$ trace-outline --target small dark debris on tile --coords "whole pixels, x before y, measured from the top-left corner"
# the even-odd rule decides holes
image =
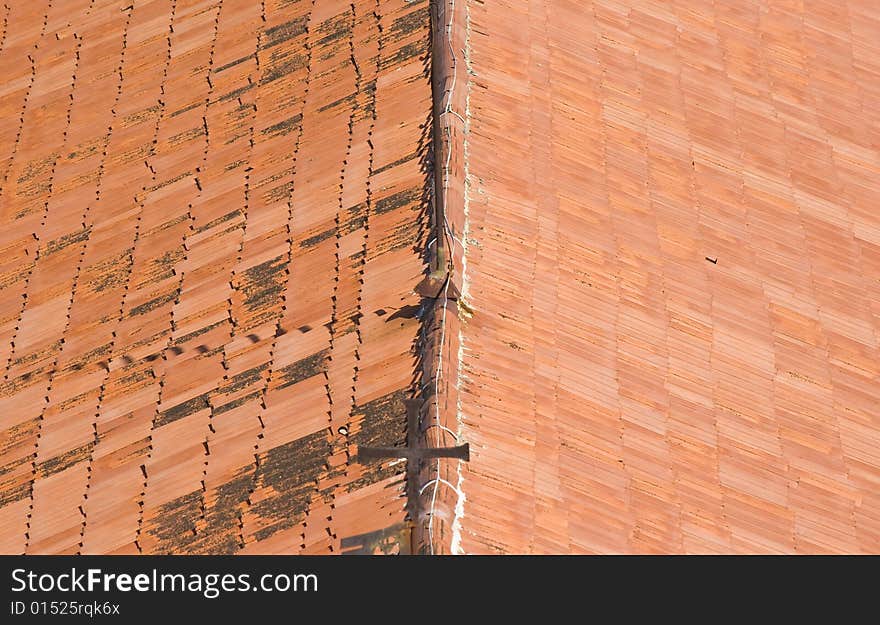
[[[206,345],[202,344],[197,347],[196,350],[198,353],[203,354],[208,353],[209,349]]]
[[[251,343],[255,343],[259,342],[260,338],[255,334],[249,334],[248,333],[247,338]]]
[[[303,325],[298,328],[298,330],[302,333],[306,333],[312,330],[311,326],[307,325]]]

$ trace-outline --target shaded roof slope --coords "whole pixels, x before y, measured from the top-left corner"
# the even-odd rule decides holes
[[[0,70],[6,79],[0,95],[0,290],[0,363],[5,367],[0,399],[0,553],[60,553],[271,553],[400,550],[404,515],[401,464],[354,462],[358,444],[396,444],[404,434],[402,399],[410,394],[417,365],[413,348],[418,332],[412,289],[423,273],[425,158],[431,105],[427,1],[251,0],[34,0],[4,7]]]
[[[468,51],[465,109],[470,129],[462,149],[468,174],[466,298],[473,315],[464,315],[461,337],[460,434],[471,443],[472,461],[461,465],[464,506],[459,511],[455,547],[467,552],[879,552],[880,544],[880,159],[880,18],[875,1],[781,2],[502,0],[487,2],[460,0],[455,45]]]

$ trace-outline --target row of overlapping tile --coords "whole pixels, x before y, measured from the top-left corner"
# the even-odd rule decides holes
[[[427,0],[209,0],[39,0],[4,4],[0,68],[5,79],[0,95],[0,162],[2,214],[0,233],[0,362],[5,366],[0,408],[0,553],[287,552],[405,550],[402,464],[388,461],[356,462],[358,445],[397,444],[404,435],[403,398],[410,395],[417,374],[418,296],[412,292],[424,269],[421,251],[426,241],[426,156],[430,134],[429,20]]]
[[[871,0],[784,2],[497,0],[458,0],[467,10],[456,35],[467,55],[466,202],[453,208],[469,215],[464,289],[473,316],[463,315],[460,402],[461,434],[471,443],[472,461],[462,466],[463,510],[459,511],[460,536],[443,536],[468,553],[880,552],[880,169],[880,14]]]

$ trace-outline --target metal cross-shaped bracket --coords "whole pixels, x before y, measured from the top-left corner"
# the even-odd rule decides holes
[[[359,447],[358,452],[358,458],[404,458],[408,460],[418,460],[432,458],[455,458],[469,462],[469,444],[467,443],[453,447],[423,447],[419,445],[419,433],[421,400],[413,399],[404,400],[407,416],[407,447]]]
[[[469,444],[458,445],[454,447],[425,447],[420,445],[420,414],[423,401],[416,399],[408,399],[403,401],[406,409],[407,423],[407,438],[405,447],[358,447],[357,460],[363,462],[369,459],[403,458],[407,460],[406,474],[407,507],[411,519],[420,519],[420,492],[418,484],[419,476],[422,466],[422,460],[432,458],[456,458],[460,460],[469,461]]]

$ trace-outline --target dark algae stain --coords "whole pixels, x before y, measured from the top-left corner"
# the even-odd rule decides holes
[[[91,364],[104,357],[109,355],[112,345],[113,344],[108,342],[89,351],[72,361],[65,367],[65,371],[81,369],[86,366]]]
[[[401,39],[417,31],[426,31],[430,21],[429,7],[427,5],[398,18],[393,21],[390,28],[390,40],[395,41]]]
[[[300,248],[307,248],[312,247],[323,241],[333,237],[336,233],[336,228],[334,227],[329,229],[303,240],[300,244]]]
[[[244,56],[227,63],[212,70],[214,74],[215,73],[219,73],[242,63],[254,57],[254,54],[250,54],[245,56]]]
[[[98,153],[99,151],[99,146],[102,145],[106,135],[103,135],[90,141],[78,144],[74,150],[67,155],[67,160],[82,160]]]
[[[248,269],[243,272],[241,289],[244,295],[244,306],[252,312],[261,310],[275,303],[280,297],[283,287],[284,270],[285,262],[283,256],[279,256]]]
[[[273,137],[286,135],[298,128],[302,119],[302,114],[297,114],[292,117],[272,125],[262,130],[262,133]]]
[[[332,102],[322,106],[318,110],[319,113],[335,108],[344,104],[354,104],[356,101],[356,94],[350,94]]]
[[[351,442],[359,446],[392,446],[404,443],[405,439],[406,418],[404,401],[407,397],[408,389],[403,388],[353,408],[353,414],[361,415],[363,420],[360,429],[352,435]]]
[[[147,237],[171,228],[189,219],[188,214],[183,213],[168,220],[148,230],[143,236]]]
[[[231,402],[214,407],[214,417],[239,407],[252,400],[259,398],[262,392],[258,390],[253,392],[231,401]]]
[[[29,454],[6,463],[0,466],[0,477],[10,473],[24,464],[30,465],[33,455]]]
[[[290,53],[276,56],[274,54],[272,61],[267,65],[267,69],[260,79],[260,84],[264,85],[306,67],[308,60],[308,56],[304,54]]]
[[[420,187],[413,187],[377,201],[375,205],[375,212],[379,214],[387,212],[415,203],[419,203],[422,199],[423,191]]]
[[[166,251],[160,256],[150,261],[152,266],[152,271],[151,280],[158,281],[169,278],[174,276],[174,265],[184,258],[184,252],[182,249]]]
[[[22,422],[0,432],[0,457],[4,456],[17,446],[32,438],[37,433],[39,422],[39,418],[35,418]]]
[[[254,184],[250,185],[252,189],[260,188],[271,184],[288,177],[293,174],[293,170],[289,168],[286,168],[259,180]]]
[[[386,58],[382,59],[381,65],[383,70],[405,63],[405,62],[426,52],[426,45],[422,42],[408,44],[402,47],[394,54]]]
[[[192,543],[195,535],[196,523],[201,514],[202,490],[196,490],[161,505],[152,525],[147,531],[158,540],[156,551],[161,554],[184,553],[188,550]]]
[[[147,532],[157,539],[156,553],[193,553],[232,554],[240,549],[242,516],[247,509],[257,517],[257,529],[252,537],[258,541],[300,524],[314,497],[328,499],[330,491],[318,492],[315,488],[319,478],[328,474],[327,459],[333,449],[324,429],[260,453],[259,462],[240,467],[229,480],[204,494],[200,488],[161,506],[149,524]],[[408,396],[407,389],[401,389],[355,408],[355,414],[362,416],[361,428],[352,436],[352,442],[360,446],[390,446],[403,444],[405,433],[405,413],[403,401]],[[403,473],[403,464],[387,468],[380,460],[369,464],[365,476],[347,486],[349,491]],[[291,365],[293,378],[314,374],[327,356],[326,352],[320,352]],[[257,382],[262,373],[261,368],[253,368],[231,379],[232,384]],[[260,493],[259,500],[247,507],[252,486]],[[27,496],[29,486],[26,482],[17,489]],[[170,410],[180,409],[188,401]]]
[[[208,497],[204,498],[201,489],[191,492],[163,505],[154,519],[148,533],[158,539],[156,552],[162,554],[208,554],[223,555],[232,554],[239,550],[240,519],[254,478],[254,463],[238,469],[231,480],[211,490]]]
[[[326,369],[327,361],[330,352],[328,348],[311,355],[283,368],[279,371],[281,382],[278,387],[280,389],[288,387],[301,381],[322,373]]]
[[[0,508],[30,496],[32,485],[32,481],[27,477],[19,474],[0,480]]]
[[[203,409],[209,408],[208,399],[207,394],[203,394],[176,405],[160,413],[155,417],[153,427],[159,427],[168,424],[197,412]]]
[[[115,256],[101,261],[100,261],[84,269],[83,274],[83,280],[91,290],[100,292],[115,286],[123,286],[126,277],[128,273],[128,267],[130,263],[130,255],[134,249],[130,248]]]
[[[155,117],[155,115],[161,111],[161,106],[157,104],[142,110],[130,114],[123,119],[122,127],[123,128],[143,123],[150,120]]]
[[[169,145],[173,147],[180,144],[197,138],[204,135],[205,130],[203,126],[197,126],[172,136],[168,140]]]
[[[315,488],[315,482],[324,471],[331,447],[323,430],[272,449],[262,455],[257,483],[258,487],[270,489],[271,495],[253,506],[252,510],[266,521],[266,525],[256,532],[255,539],[260,540],[268,538],[277,532],[297,525],[305,514]]]
[[[263,194],[263,199],[268,203],[286,201],[290,194],[293,188],[293,183],[289,181],[284,183],[269,190]]]
[[[93,441],[66,452],[36,465],[36,475],[32,477],[31,473],[13,472],[15,469],[31,462],[33,455],[29,455],[0,466],[0,507],[20,500],[30,496],[32,492],[34,477],[39,479],[48,477],[64,470],[79,462],[86,460],[91,452],[94,445]]]
[[[168,118],[172,118],[194,109],[204,104],[204,101],[197,101],[171,113]]]
[[[180,337],[174,340],[174,345],[182,345],[219,327],[226,323],[225,319],[210,324]]]
[[[218,102],[223,102],[235,99],[247,92],[254,87],[253,83],[250,84],[218,96]]]
[[[373,253],[377,255],[389,252],[396,249],[400,249],[412,246],[415,242],[419,240],[420,233],[418,223],[414,222],[406,221],[395,227],[378,241]]]
[[[191,553],[231,554],[239,550],[239,528],[251,486],[266,491],[267,497],[251,506],[251,511],[261,519],[260,528],[255,534],[256,540],[263,540],[282,530],[296,526],[304,517],[315,489],[316,480],[325,470],[327,458],[331,450],[325,432],[321,431],[269,450],[260,455],[259,469],[253,463],[239,469],[231,480],[213,489],[208,497],[203,499],[202,490],[196,490],[161,506],[147,531],[158,540],[156,553]],[[204,523],[200,523],[204,508]]]
[[[137,316],[145,314],[162,305],[175,300],[177,296],[177,291],[172,291],[168,293],[155,298],[137,306],[131,309],[129,316]]]
[[[317,33],[323,35],[316,43],[317,46],[325,46],[351,35],[351,17],[348,11],[328,19],[321,23],[317,28]]]
[[[34,197],[49,191],[49,181],[52,174],[53,166],[56,160],[61,155],[55,154],[50,154],[47,156],[33,160],[27,163],[21,175],[17,179],[18,189],[16,194],[20,197]]]
[[[91,232],[91,227],[87,227],[61,237],[51,241],[46,245],[45,252],[45,257],[59,251],[71,245],[83,242],[87,240]]]
[[[376,175],[385,171],[393,168],[403,164],[418,157],[419,155],[416,151],[395,161],[389,163],[378,168],[374,170],[373,175]]]
[[[79,462],[87,460],[94,446],[94,440],[84,445],[70,450],[37,465],[37,478],[45,478],[62,471],[70,467]]]
[[[270,363],[263,363],[263,364],[233,376],[226,385],[217,390],[217,394],[231,394],[248,387],[262,380],[262,372],[268,369]]]
[[[325,471],[326,461],[331,449],[325,433],[321,431],[276,447],[260,454],[259,469],[253,463],[240,468],[229,481],[215,488],[204,499],[201,489],[191,492],[163,505],[153,519],[148,532],[158,540],[156,551],[160,553],[199,553],[228,554],[238,551],[241,516],[246,506],[251,486],[266,491],[266,497],[252,506],[250,510],[262,520],[255,536],[256,540],[263,540],[282,530],[298,525],[305,515],[315,489],[316,480]],[[199,523],[204,508],[204,521],[201,527]]]
[[[214,219],[196,229],[196,233],[200,233],[209,230],[221,224],[229,221],[243,214],[239,208],[235,210]]]
[[[254,465],[250,465],[238,472],[237,476],[228,482],[216,488],[214,502],[206,511],[206,529],[198,547],[197,551],[201,553],[224,554],[234,553],[238,548],[238,518],[245,503],[253,480]]]
[[[169,179],[156,184],[149,187],[147,189],[148,192],[153,192],[176,183],[185,178],[192,175],[192,171],[187,171],[180,174]],[[179,223],[180,219],[178,217],[178,221],[175,223]]]
[[[62,345],[61,341],[58,340],[42,348],[30,353],[25,354],[17,358],[12,361],[13,366],[17,365],[30,364],[36,362],[49,355],[54,353],[60,349]]]
[[[147,261],[146,267],[142,274],[138,275],[136,282],[133,282],[134,288],[138,290],[144,287],[148,287],[167,279],[175,276],[175,265],[184,258],[184,251],[182,247],[177,249],[166,251],[159,256]]]
[[[155,374],[151,367],[143,369],[136,370],[120,378],[116,384],[122,388],[126,388],[126,392],[131,392],[145,386],[155,380]]]
[[[365,202],[349,207],[345,212],[345,217],[341,225],[341,234],[348,234],[366,226],[366,218],[367,206]]]
[[[310,16],[306,15],[285,23],[269,28],[264,31],[260,49],[263,50],[270,48],[290,39],[306,33]]]

